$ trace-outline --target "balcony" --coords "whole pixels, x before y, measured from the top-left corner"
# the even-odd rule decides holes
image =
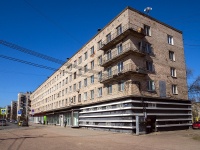
[[[107,72],[103,74],[103,76],[100,81],[102,83],[106,83],[112,81],[119,80],[121,78],[127,78],[127,75],[131,75],[131,74],[143,76],[147,75],[147,72],[145,68],[138,67],[134,65],[131,63],[125,65],[124,64],[123,69],[119,70],[120,69],[116,69],[112,71],[108,74]]]
[[[116,48],[113,50],[112,51],[110,56],[112,57],[108,57],[106,54],[102,59],[102,63],[101,66],[105,67],[116,61],[121,59],[121,58],[126,56],[130,54],[134,54],[140,56],[145,56],[145,52],[144,50],[140,50],[134,47],[133,46],[131,43],[126,43],[128,44],[122,45],[122,47],[121,51]]]
[[[125,25],[122,28],[121,32],[116,32],[114,33],[108,38],[102,42],[102,46],[101,49],[103,50],[107,50],[113,46],[113,45],[117,43],[121,40],[128,36],[129,35],[134,35],[134,36],[139,38],[143,38],[145,35],[144,29],[136,25],[129,23]]]

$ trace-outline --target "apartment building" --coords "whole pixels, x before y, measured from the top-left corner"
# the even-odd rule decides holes
[[[88,42],[79,50],[62,66],[36,89],[31,95],[31,108],[34,113],[35,122],[43,121],[45,117],[49,124],[55,124],[63,126],[65,118],[68,126],[88,128],[121,132],[136,133],[145,133],[147,125],[151,127],[151,131],[157,131],[189,128],[191,124],[191,104],[188,100],[186,80],[186,73],[183,44],[182,32],[174,28],[128,6],[117,16],[102,29]]]
[[[18,111],[17,115],[18,121],[28,120],[29,114],[30,116],[30,112],[31,108],[30,110],[31,105],[30,96],[31,92],[27,92],[25,93],[18,93],[18,97],[17,104],[18,102],[17,109],[17,113]]]
[[[17,120],[17,101],[11,101],[11,107],[10,120]]]
[[[11,108],[10,104],[9,106],[8,104],[6,107],[6,119],[10,120]]]

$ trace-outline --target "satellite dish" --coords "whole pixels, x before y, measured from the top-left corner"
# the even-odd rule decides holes
[[[149,15],[149,12],[153,9],[150,7],[146,7],[144,10],[145,13],[146,11],[147,15]]]

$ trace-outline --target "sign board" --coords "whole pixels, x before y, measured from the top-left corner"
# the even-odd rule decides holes
[[[32,115],[34,115],[34,109],[32,109],[31,112]]]
[[[0,111],[1,115],[6,115],[6,109],[1,109],[1,113]]]
[[[18,109],[17,116],[21,116],[22,112],[23,111],[19,110]]]

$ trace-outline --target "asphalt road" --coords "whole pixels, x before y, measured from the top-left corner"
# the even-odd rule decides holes
[[[7,122],[7,125],[5,126],[0,126],[0,130],[14,129],[19,128],[20,128],[18,125],[13,123]]]
[[[186,130],[178,131],[162,132],[158,132],[151,134],[136,136],[136,135],[120,133],[116,133],[104,131],[97,131],[85,129],[73,129],[69,127],[63,128],[65,127],[56,126],[33,124],[31,122],[29,127],[22,127],[5,130],[0,130],[0,150],[199,150],[200,142],[200,130]]]

